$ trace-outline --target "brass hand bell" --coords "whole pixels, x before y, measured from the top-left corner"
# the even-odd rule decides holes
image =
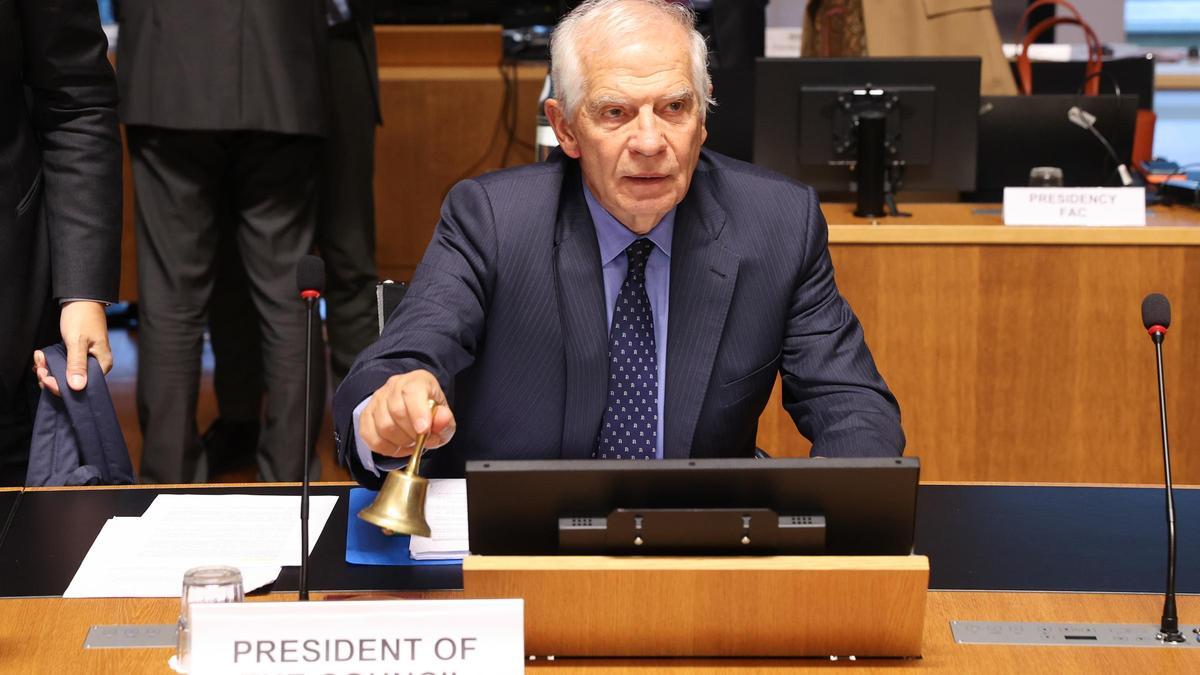
[[[385,535],[406,534],[429,537],[431,530],[424,516],[429,480],[418,475],[422,452],[431,429],[437,403],[431,400],[429,404],[430,410],[430,429],[418,436],[413,453],[406,467],[388,472],[383,485],[372,504],[358,513],[358,517],[381,528]]]

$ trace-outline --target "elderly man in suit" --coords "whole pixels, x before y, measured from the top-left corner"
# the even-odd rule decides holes
[[[117,91],[95,0],[0,0],[0,316],[4,326],[0,331],[0,485],[23,485],[38,383],[60,392],[60,384],[49,376],[43,356],[33,350],[61,336],[68,350],[67,382],[61,384],[77,391],[86,385],[88,354],[95,356],[106,373],[113,365],[103,304],[116,300],[120,268],[121,158],[116,113]]]
[[[462,182],[447,196],[437,229],[397,314],[379,341],[362,354],[335,396],[335,420],[340,450],[360,483],[377,484],[380,471],[404,461],[419,434],[428,433],[430,474],[460,476],[467,459],[749,457],[754,451],[757,423],[778,372],[783,376],[784,404],[819,456],[899,456],[904,445],[897,404],[877,371],[856,318],[837,290],[827,245],[827,230],[813,190],[776,174],[701,149],[710,94],[704,40],[693,30],[691,9],[661,0],[590,0],[559,22],[552,43],[553,75],[561,95],[545,105],[563,152],[541,164],[501,171]],[[429,400],[442,404],[430,416]]]
[[[327,12],[324,0],[124,0],[118,55],[121,118],[125,123],[136,193],[140,319],[137,400],[143,434],[142,481],[175,483],[206,480],[208,468],[196,427],[201,354],[209,300],[214,283],[220,227],[231,222],[259,320],[266,391],[265,424],[256,455],[259,478],[270,481],[295,481],[303,476],[305,311],[295,289],[295,265],[313,246],[318,210],[323,141],[327,128]],[[318,364],[314,389],[322,391],[324,370]],[[321,409],[314,406],[313,427],[320,424]]]

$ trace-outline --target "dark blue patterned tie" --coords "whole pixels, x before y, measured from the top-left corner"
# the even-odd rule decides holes
[[[658,403],[657,358],[653,318],[645,284],[645,266],[655,244],[647,239],[638,239],[627,247],[628,272],[617,298],[610,330],[609,351],[609,370],[607,406],[597,440],[593,457],[601,459],[654,459],[656,455],[657,419]]]

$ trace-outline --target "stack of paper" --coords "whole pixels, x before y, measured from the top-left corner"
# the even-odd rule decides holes
[[[240,568],[246,593],[275,581],[282,566],[300,564],[299,496],[263,495],[184,495],[159,495],[141,518],[112,518],[104,525],[63,597],[166,597],[179,596],[183,574],[188,568],[204,565],[227,565]],[[335,505],[337,496],[313,496],[310,503],[309,546],[310,553]]]
[[[410,542],[410,557],[414,560],[461,559],[469,554],[466,486],[465,479],[436,479],[430,481],[425,510],[425,516],[431,530],[431,537],[412,536]]]

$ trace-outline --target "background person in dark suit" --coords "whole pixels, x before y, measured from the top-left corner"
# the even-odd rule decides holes
[[[375,229],[373,179],[376,124],[381,123],[378,72],[374,30],[376,0],[334,0],[327,7],[329,35],[330,124],[324,150],[324,186],[316,237],[317,250],[326,263],[326,327],[334,386],[345,376],[358,353],[378,337],[375,291],[378,276],[375,258]],[[235,247],[226,236],[221,245],[231,254],[220,256],[218,275],[210,308],[209,323],[214,355],[214,384],[219,416],[202,437],[214,473],[252,462],[258,435],[263,392],[261,354],[254,325],[257,317]]]
[[[214,274],[220,225],[227,210],[234,214],[236,240],[259,318],[266,393],[265,422],[256,457],[260,479],[299,480],[303,472],[303,433],[305,313],[295,289],[295,264],[312,248],[319,204],[322,139],[327,127],[327,26],[324,0],[124,0],[118,52],[118,74],[137,197],[139,296],[138,406],[144,441],[141,478],[151,482],[191,482],[208,477],[195,424],[202,344]],[[322,410],[317,396],[312,416],[314,432],[319,427]],[[315,367],[317,392],[323,388],[323,368]]]
[[[119,277],[121,190],[120,145],[116,117],[116,88],[94,0],[0,0],[0,315],[4,324],[0,334],[0,485],[24,484],[39,375],[44,385],[58,389],[39,358],[37,375],[32,371],[34,348],[56,341],[59,333],[68,348],[68,385],[79,391],[86,383],[86,355],[94,355],[106,373],[113,366],[103,305],[116,300]]]
[[[375,223],[373,186],[376,125],[382,123],[374,26],[375,0],[345,0],[344,13],[330,26],[329,65],[331,84],[331,125],[325,153],[326,188],[317,237],[317,249],[327,266],[326,308],[326,329],[330,343],[331,369],[337,384],[344,377],[360,351],[378,338],[375,287],[379,280],[375,257]]]
[[[823,218],[814,191],[782,176],[703,150],[704,116],[709,96],[704,41],[692,27],[691,10],[659,0],[601,0],[583,3],[558,25],[552,43],[553,77],[560,97],[545,104],[563,152],[544,163],[494,173],[458,184],[447,197],[437,229],[393,323],[360,357],[334,397],[335,430],[340,452],[358,480],[373,486],[397,458],[410,454],[417,434],[430,431],[430,446],[446,446],[428,456],[430,475],[461,475],[465,459],[627,458],[752,456],[758,420],[778,372],[783,375],[784,404],[818,456],[900,455],[904,445],[897,405],[876,369],[857,320],[835,286]],[[427,403],[442,403],[431,419]]]

